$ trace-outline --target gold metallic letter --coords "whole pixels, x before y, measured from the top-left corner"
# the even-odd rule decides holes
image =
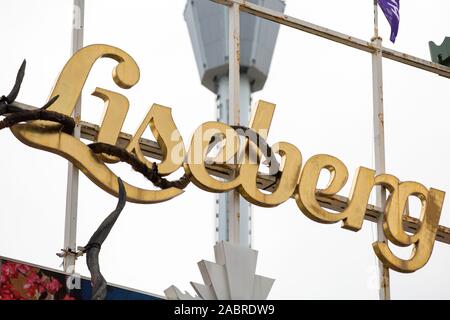
[[[216,159],[223,163],[236,155],[240,146],[239,137],[232,128],[222,123],[208,122],[199,127],[193,136],[188,153],[188,161],[185,165],[185,170],[192,176],[191,180],[201,189],[211,192],[223,192],[238,188],[242,196],[252,203],[260,206],[269,207],[276,206],[285,201],[293,194],[297,183],[301,165],[301,153],[295,146],[285,142],[280,142],[274,145],[273,149],[277,151],[282,157],[280,181],[275,191],[270,194],[265,194],[258,189],[256,183],[261,152],[253,142],[246,142],[245,152],[241,163],[237,165],[238,176],[230,181],[220,181],[210,176],[207,171],[204,163],[208,152],[211,138],[220,135],[225,144]],[[260,101],[251,122],[250,127],[265,139],[269,130],[275,108],[274,104]],[[254,159],[250,156],[250,152],[255,155]]]
[[[277,151],[282,157],[282,162],[280,166],[281,175],[279,179],[278,185],[272,193],[268,194],[262,192],[257,188],[256,180],[259,166],[245,162],[241,166],[240,171],[241,181],[241,185],[239,188],[241,195],[249,202],[259,206],[268,207],[274,207],[288,200],[295,190],[298,180],[301,168],[302,158],[300,151],[293,145],[285,142],[280,142],[275,144],[272,148],[273,151],[277,150]]]
[[[393,254],[387,243],[381,242],[377,242],[373,243],[374,250],[379,259],[387,266],[397,271],[405,273],[413,272],[423,267],[428,261],[432,253],[437,231],[445,194],[444,192],[432,188],[428,191],[422,184],[415,182],[405,182],[399,183],[391,178],[388,182],[382,175],[377,178],[377,183],[386,186],[391,193],[388,200],[385,211],[385,220],[383,227],[387,239],[396,245],[404,247],[414,245],[412,253],[409,260],[400,259]],[[420,199],[422,203],[422,207],[420,216],[421,224],[419,230],[413,235],[408,235],[403,228],[403,212],[409,196],[414,196]]]
[[[240,185],[240,178],[239,176],[230,181],[220,181],[210,176],[205,167],[205,163],[209,149],[210,142],[213,137],[220,135],[223,139],[225,143],[224,148],[225,152],[219,153],[220,162],[225,162],[238,152],[240,144],[238,135],[232,128],[225,124],[217,122],[206,122],[199,127],[194,133],[188,152],[188,158],[184,165],[185,171],[191,175],[191,181],[198,187],[206,191],[213,192],[222,192],[231,190]]]
[[[117,177],[100,159],[105,157],[93,154],[89,148],[82,142],[70,135],[63,133],[59,130],[60,125],[47,121],[34,121],[30,123],[14,125],[11,129],[16,138],[29,146],[58,154],[75,164],[87,177],[104,190],[116,196],[118,195],[118,188]],[[135,61],[125,52],[117,48],[106,45],[91,45],[80,50],[72,56],[61,72],[50,97],[59,95],[59,99],[48,109],[64,114],[71,115],[92,67],[99,58],[105,57],[115,59],[119,64],[113,69],[113,78],[116,84],[123,88],[130,88],[139,81],[139,69]],[[109,123],[111,113],[118,113],[118,122],[124,121],[121,118],[127,106],[117,107],[115,103],[120,103],[125,101],[124,97],[116,93],[102,89],[97,89],[95,95],[106,101],[109,99],[111,104],[108,108],[98,140],[103,142],[114,143],[117,138],[118,124]],[[127,200],[138,203],[153,203],[165,201],[180,195],[184,191],[176,188],[171,188],[163,190],[146,190],[124,183],[127,194]]]
[[[105,109],[103,118],[96,141],[97,142],[105,143],[113,145],[115,146],[129,109],[129,102],[127,98],[121,94],[100,88],[96,88],[92,95],[101,98],[105,103]],[[105,162],[110,163],[115,163],[120,160],[115,157],[104,154],[97,155]]]
[[[348,177],[348,171],[344,164],[338,159],[329,155],[316,155],[309,159],[303,168],[295,198],[298,206],[306,216],[315,221],[322,223],[334,223],[343,220],[342,227],[354,231],[360,230],[362,226],[368,201],[374,182],[375,171],[362,167],[357,170],[355,179],[353,183],[347,208],[343,211],[339,213],[332,213],[322,208],[317,200],[317,194],[327,196],[334,195],[341,190],[347,181]],[[330,181],[324,190],[317,190],[317,184],[319,179],[320,173],[324,168],[331,173]]]
[[[158,164],[158,173],[162,175],[167,175],[172,173],[182,166],[186,154],[183,140],[173,120],[170,108],[155,104],[149,109],[149,111],[127,147],[127,151],[135,154],[139,160],[147,164],[150,169],[152,167],[149,161],[144,156],[140,148],[139,142],[147,126],[149,126],[161,149],[164,155],[162,162]]]
[[[288,200],[295,190],[301,169],[302,159],[300,151],[293,145],[285,142],[280,142],[273,145],[272,150],[282,156],[282,161],[280,165],[281,175],[279,178],[279,182],[275,190],[269,194],[261,192],[258,188],[256,181],[257,179],[261,152],[254,143],[250,140],[247,144],[243,162],[240,167],[239,174],[241,178],[241,185],[239,188],[240,194],[249,202],[259,206],[268,207],[274,207]],[[256,111],[253,115],[249,126],[263,138],[267,139],[268,134],[276,105],[263,101],[259,101],[257,107]]]
[[[66,64],[60,74],[49,98],[59,95],[58,99],[48,110],[55,111],[67,115],[71,115],[89,74],[93,66],[97,60],[104,57],[116,60],[118,64],[113,70],[113,78],[116,84],[120,87],[126,89],[133,87],[139,81],[140,75],[139,69],[133,58],[121,49],[107,45],[91,45],[81,49],[73,55],[71,59]]]

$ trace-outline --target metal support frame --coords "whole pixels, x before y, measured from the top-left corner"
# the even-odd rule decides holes
[[[317,194],[317,199],[322,207],[338,212],[342,212],[348,207],[349,198],[340,195],[328,196]],[[145,138],[141,138],[139,143],[144,156],[158,160],[163,160],[164,154],[157,142]],[[232,166],[225,164],[206,164],[206,168],[209,174],[219,178],[231,179],[234,170]],[[95,141],[99,132],[99,126],[88,122],[81,121],[81,138],[90,141]],[[259,174],[256,180],[257,187],[266,191],[272,192],[277,184],[276,177],[263,174]],[[382,208],[371,204],[367,204],[364,220],[376,223],[383,212]],[[403,226],[406,232],[415,234],[420,227],[421,223],[419,219],[409,216],[403,216]],[[450,228],[440,225],[437,230],[436,241],[450,245]],[[131,134],[120,132],[116,145],[123,146],[128,145],[132,138]],[[32,110],[37,108],[20,102],[16,102],[13,104],[25,110]]]
[[[374,37],[370,43],[344,34],[315,25],[263,7],[244,0],[209,0],[217,3],[230,6],[230,8],[236,8],[241,11],[318,36],[324,38],[349,46],[356,49],[365,51],[372,54],[373,98],[374,153],[375,155],[375,168],[377,174],[385,173],[384,115],[383,99],[382,58],[384,57],[395,61],[449,78],[450,78],[450,68],[396,51],[382,47],[382,40],[378,34],[378,0],[374,0]],[[376,220],[377,224],[377,240],[385,242],[387,241],[383,231],[383,212],[386,202],[386,188],[376,187],[376,204],[380,211]],[[380,299],[385,300],[390,300],[390,292],[389,269],[379,261],[380,290],[379,295]],[[234,61],[230,60],[230,71],[232,62]],[[409,217],[406,215],[404,219]]]
[[[273,10],[261,6],[244,0],[209,0],[213,2],[229,6],[233,4],[239,4],[241,12],[245,12],[264,19],[299,30],[360,50],[373,54],[377,50],[372,43],[341,33],[307,22]],[[425,60],[400,52],[382,47],[380,49],[384,58],[392,60],[420,69],[440,75],[444,77],[450,78],[450,68],[442,65]]]
[[[372,73],[373,95],[373,118],[375,169],[377,174],[385,174],[385,150],[384,127],[384,114],[383,91],[382,58],[382,39],[378,34],[378,1],[374,0],[374,36],[372,39],[372,44],[376,49],[372,56]],[[382,300],[390,300],[390,285],[389,268],[383,264],[380,260],[378,260],[379,278],[379,298]],[[384,209],[386,202],[386,189],[381,186],[376,186],[376,205]],[[387,242],[383,229],[384,214],[382,212],[377,222],[377,241]]]
[[[68,166],[66,204],[65,226],[64,237],[64,246],[65,254],[63,259],[64,271],[69,272],[75,272],[75,266],[76,254],[71,254],[76,252],[77,215],[78,203],[79,170],[69,161]],[[74,0],[71,53],[73,54],[83,47],[84,19],[85,0]],[[73,111],[73,116],[76,121],[76,125],[73,134],[78,140],[81,136],[81,126],[80,122],[81,116],[81,95]]]

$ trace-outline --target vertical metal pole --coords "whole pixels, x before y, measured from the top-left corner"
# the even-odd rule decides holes
[[[230,122],[236,125],[240,125],[240,8],[237,3],[233,3],[229,8],[229,88]],[[228,217],[229,229],[229,241],[233,244],[240,244],[240,198],[238,190],[234,190],[229,193]],[[238,161],[238,153],[234,160],[236,165]]]
[[[378,24],[378,0],[374,0],[374,33],[374,38],[378,38],[379,37]]]
[[[383,91],[382,66],[382,40],[378,34],[378,1],[374,0],[374,31],[375,35],[372,39],[372,43],[376,49],[372,56],[373,90],[373,115],[374,137],[374,145],[375,165],[376,173],[379,174],[385,173],[385,151],[384,128]],[[378,263],[379,268],[380,286],[379,296],[381,300],[390,300],[390,292],[389,269],[380,260]],[[376,205],[384,209],[386,202],[386,189],[380,186],[376,186]],[[387,242],[383,229],[383,223],[384,215],[380,215],[380,218],[377,223],[377,241]]]
[[[216,242],[229,241],[229,231],[228,212],[230,193],[219,193],[216,197]],[[232,124],[229,117],[229,76],[223,76],[217,80],[218,89],[217,100],[217,121],[229,124]],[[240,209],[239,226],[240,230],[239,241],[241,245],[251,248],[251,205],[240,195]],[[249,78],[244,74],[240,74],[240,123],[245,124],[249,123],[250,113],[251,91],[251,86]]]
[[[78,201],[79,171],[70,161],[68,164],[68,174],[67,185],[66,204],[65,226],[64,239],[64,250],[75,252],[76,248],[77,217]],[[72,37],[71,52],[73,54],[77,51],[82,48],[83,44],[84,14],[85,4],[85,0],[74,0]],[[81,113],[81,97],[80,97],[73,112],[73,116],[77,122],[74,131],[74,136],[79,139],[81,131],[80,121]],[[71,254],[66,254],[64,258],[64,270],[67,272],[75,272],[75,256]]]
[[[241,195],[240,197],[240,215],[239,219],[240,245],[251,249],[251,207],[250,203],[245,200]],[[247,75],[241,74],[240,77],[240,123],[246,126],[249,124],[250,116],[251,90],[251,84],[249,79]],[[241,139],[241,142],[245,141],[245,139]]]
[[[222,241],[229,241],[228,232],[228,204],[229,193],[220,193],[216,195],[216,240],[218,244]],[[217,82],[218,87],[217,98],[217,121],[225,123],[230,124],[229,115],[229,80],[228,75],[220,78]]]

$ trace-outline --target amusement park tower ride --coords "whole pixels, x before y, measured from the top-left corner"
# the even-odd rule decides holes
[[[228,41],[230,32],[228,26],[229,13],[226,7],[207,0],[188,0],[184,13],[202,85],[209,89],[217,95],[217,121],[229,124],[235,124],[231,116],[233,107],[229,102],[229,54]],[[251,93],[262,90],[267,79],[280,25],[245,13],[240,13],[240,76],[239,125],[248,126],[251,106]],[[233,195],[234,191],[218,194],[216,201],[216,241],[228,241],[245,246],[251,247],[251,205],[240,196],[238,201],[232,200],[238,195]],[[285,2],[281,0],[252,0],[248,1],[284,13]]]

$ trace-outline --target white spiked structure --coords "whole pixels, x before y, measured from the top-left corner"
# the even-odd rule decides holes
[[[220,242],[214,246],[216,263],[203,260],[198,263],[204,284],[190,282],[198,296],[193,296],[186,292],[183,293],[173,285],[164,291],[168,300],[266,300],[275,280],[270,278],[264,277],[256,274],[257,257],[258,251],[241,246],[232,244],[228,242]]]

